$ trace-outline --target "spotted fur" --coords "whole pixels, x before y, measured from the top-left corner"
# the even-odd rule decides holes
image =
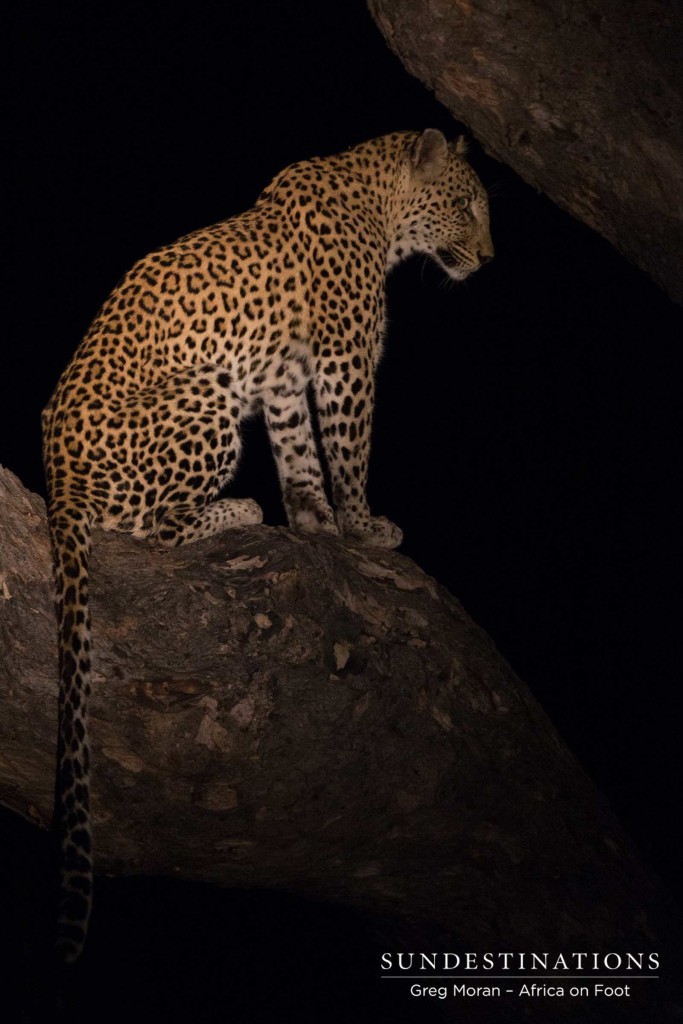
[[[62,852],[62,888],[59,942],[65,960],[74,960],[82,950],[90,912],[92,883],[87,706],[91,691],[88,565],[93,525],[175,545],[200,540],[227,528],[262,522],[261,510],[253,500],[216,499],[235,472],[240,453],[240,423],[258,409],[265,414],[290,527],[301,531],[339,533],[389,549],[401,543],[401,530],[385,518],[371,516],[366,497],[375,370],[382,351],[385,319],[385,276],[391,267],[415,251],[433,256],[452,279],[461,280],[493,256],[485,190],[465,160],[462,140],[449,145],[437,130],[383,136],[335,156],[301,162],[281,171],[248,212],[187,236],[139,261],[110,295],[61,378],[42,418],[58,613],[60,666],[57,813]],[[307,401],[311,384],[332,484],[333,511],[327,498]]]

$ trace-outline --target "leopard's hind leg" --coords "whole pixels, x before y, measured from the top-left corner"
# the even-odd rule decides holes
[[[205,366],[175,372],[162,382],[110,406],[107,476],[111,484],[101,523],[105,528],[151,537],[168,546],[194,542],[230,528],[262,522],[262,512],[252,499],[214,499],[234,475],[241,451],[240,422],[249,406],[224,368]]]

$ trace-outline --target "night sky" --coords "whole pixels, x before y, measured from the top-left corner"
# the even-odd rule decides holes
[[[404,529],[403,552],[454,592],[541,702],[566,741],[607,796],[649,865],[677,890],[672,822],[678,818],[679,716],[672,700],[680,677],[680,574],[677,559],[683,311],[605,241],[535,192],[472,141],[470,160],[489,190],[496,260],[462,286],[446,283],[439,268],[415,258],[393,272],[389,282],[390,333],[379,375],[370,486],[372,511],[387,515]],[[9,327],[2,347],[0,461],[43,495],[39,416],[71,354],[109,291],[137,258],[164,243],[248,208],[277,170],[296,160],[335,152],[393,129],[441,128],[451,139],[464,130],[389,51],[361,2],[272,4],[254,0],[248,4],[203,4],[140,10],[84,4],[14,12],[10,105],[5,141],[12,171],[5,253]],[[395,1008],[385,999],[358,1004],[362,969],[375,978],[374,948],[357,919],[281,897],[234,895],[203,887],[138,881],[101,883],[89,957],[89,985],[103,984],[112,956],[139,976],[156,1020],[183,1019],[182,981],[202,993],[197,1021],[248,1020],[228,1008],[244,1006],[264,1021],[284,1008],[316,1020],[315,992],[334,984],[336,1007],[320,998],[327,1020],[391,1020]],[[284,523],[275,470],[261,425],[252,422],[234,493],[257,498],[270,524]],[[3,811],[2,844],[26,875],[12,908],[14,921],[46,854],[43,838]],[[291,964],[274,979],[280,1003],[253,964],[265,945],[270,951],[290,946],[316,979],[305,983]]]

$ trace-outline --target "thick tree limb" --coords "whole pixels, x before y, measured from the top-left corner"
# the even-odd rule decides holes
[[[641,0],[637,5],[616,0],[550,0],[368,0],[369,9],[388,43],[409,70],[431,88],[458,120],[464,121],[492,155],[510,165],[524,179],[610,240],[623,254],[643,268],[680,303],[683,299],[683,6],[663,0]]]
[[[301,538],[284,529],[262,528],[237,531],[195,546],[169,552],[126,538],[97,533],[92,567],[95,693],[92,708],[96,868],[113,873],[167,873],[229,885],[277,887],[433,925],[461,937],[469,949],[558,950],[657,949],[661,901],[604,801],[567,751],[539,706],[454,598],[403,556],[326,538]],[[57,660],[44,504],[8,472],[0,469],[0,801],[47,827],[52,799]]]

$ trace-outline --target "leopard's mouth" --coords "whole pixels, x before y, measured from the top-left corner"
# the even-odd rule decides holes
[[[458,281],[462,281],[471,273],[474,268],[468,265],[461,259],[454,255],[450,250],[443,248],[438,248],[435,254],[442,266],[447,272],[449,277]]]
[[[437,257],[445,266],[450,268],[461,269],[461,262],[448,250],[444,248],[439,248],[436,252]]]

